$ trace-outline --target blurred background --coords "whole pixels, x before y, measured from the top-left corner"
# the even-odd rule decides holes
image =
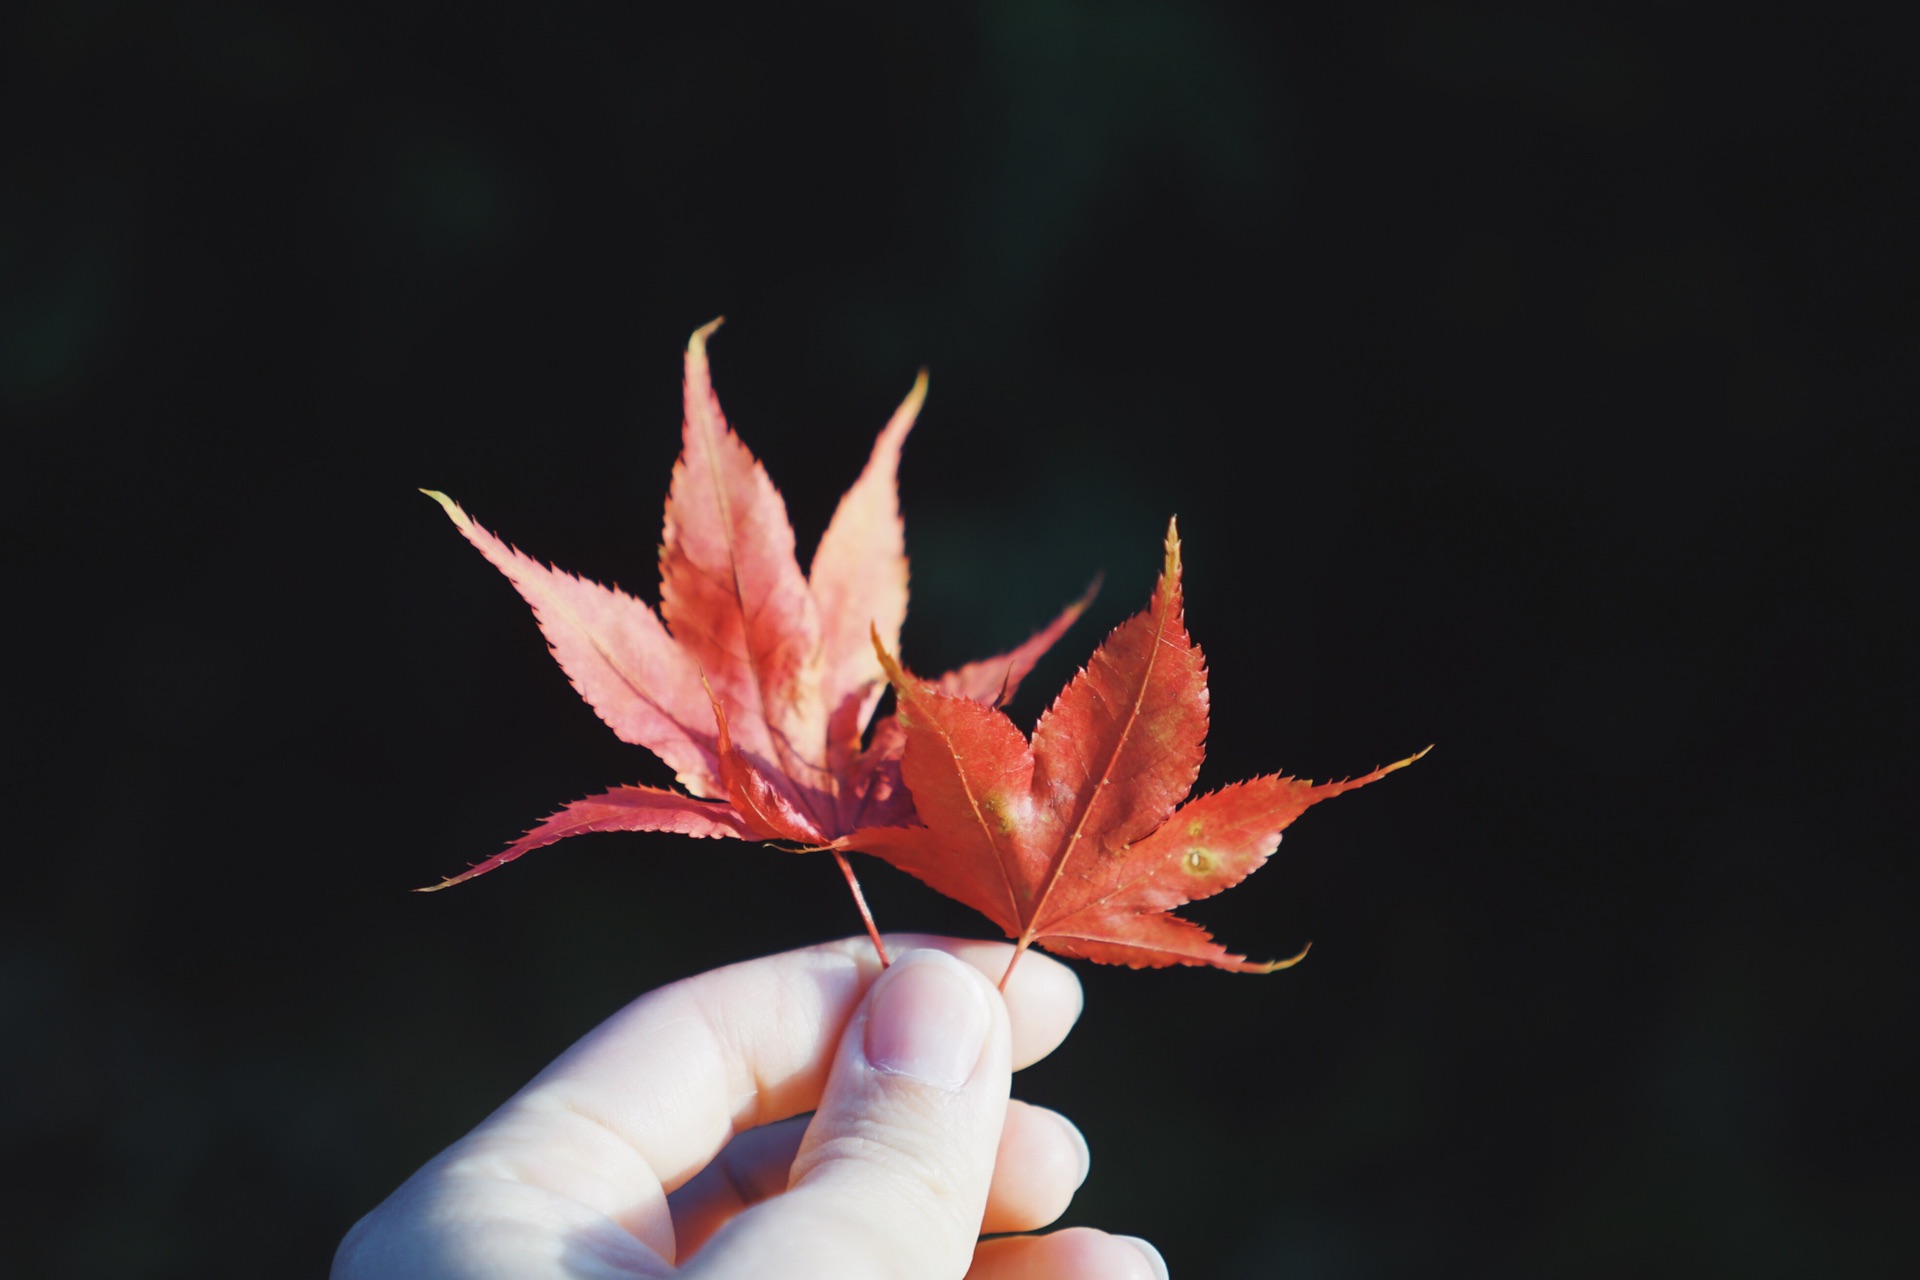
[[[901,479],[915,576],[905,656],[931,671],[1011,645],[1104,570],[1105,592],[1015,704],[1025,722],[1150,589],[1166,517],[1182,518],[1192,627],[1211,661],[1214,725],[1203,787],[1270,770],[1340,777],[1437,742],[1420,766],[1303,817],[1265,871],[1191,913],[1241,951],[1312,958],[1273,978],[1083,968],[1089,1007],[1078,1034],[1017,1087],[1081,1123],[1096,1166],[1068,1219],[1152,1237],[1178,1277],[1912,1274],[1916,1139],[1914,863],[1913,462],[1920,309],[1911,46],[1871,23],[1726,5],[1263,5],[1235,0],[664,6],[27,2],[0,17],[0,391],[10,662],[9,872],[0,908],[0,1103],[17,1274],[92,1278],[319,1274],[349,1223],[579,1035],[641,990],[707,967],[859,930],[827,859],[637,834],[573,840],[442,896],[407,893],[488,854],[566,799],[667,771],[609,734],[554,668],[523,604],[415,488],[442,487],[529,552],[650,598],[687,332],[724,312],[712,359],[727,412],[785,492],[804,549],[923,363],[933,390]],[[883,925],[986,935],[986,921],[863,859]]]

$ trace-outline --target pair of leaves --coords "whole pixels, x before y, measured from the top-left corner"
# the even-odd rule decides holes
[[[432,888],[460,883],[570,835],[619,830],[780,841],[833,851],[877,946],[881,942],[844,853],[870,852],[989,917],[1017,942],[1014,960],[1035,944],[1061,954],[1138,967],[1195,964],[1266,973],[1300,959],[1255,963],[1226,950],[1171,909],[1238,884],[1276,849],[1282,830],[1312,804],[1379,779],[1418,755],[1347,781],[1317,785],[1274,774],[1187,800],[1203,758],[1209,706],[1204,661],[1184,627],[1178,530],[1170,525],[1160,583],[1147,609],[1116,628],[1026,737],[998,708],[1084,608],[1091,592],[1018,648],[927,682],[908,673],[894,656],[907,603],[907,565],[895,483],[901,447],[925,395],[924,373],[879,436],[866,467],[842,500],[803,575],[783,501],[758,462],[727,426],[711,386],[705,346],[718,320],[694,333],[686,350],[683,449],[673,471],[660,554],[661,612],[630,596],[542,564],[494,537],[443,494],[428,492],[530,604],[557,660],[577,690],[621,739],[647,748],[672,768],[685,792],[627,784],[567,805],[494,856]],[[866,732],[888,680],[896,690],[897,711]]]
[[[1033,943],[1060,954],[1137,967],[1201,964],[1245,972],[1270,972],[1301,959],[1256,963],[1228,951],[1171,909],[1238,884],[1273,853],[1284,829],[1310,805],[1378,779],[1420,757],[1412,757],[1351,780],[1317,785],[1278,775],[1259,777],[1186,801],[1203,758],[1209,702],[1204,659],[1185,629],[1177,526],[1169,525],[1159,585],[1148,608],[1115,629],[1037,723],[1030,742],[1002,711],[913,677],[893,658],[877,628],[872,639],[897,693],[897,718],[905,733],[903,773],[922,825],[868,828],[845,837],[841,846],[873,854],[988,916],[1018,944],[1014,959]]]
[[[705,344],[717,320],[694,333],[685,352],[683,450],[672,472],[660,556],[660,613],[634,597],[543,564],[494,537],[445,495],[430,491],[465,537],[504,574],[532,607],[553,654],[578,692],[622,740],[648,749],[668,765],[686,793],[642,785],[621,785],[567,805],[494,856],[431,888],[461,883],[562,838],[597,831],[655,831],[825,846],[862,827],[910,821],[911,804],[898,779],[905,732],[888,716],[861,745],[886,683],[871,637],[895,647],[907,607],[908,571],[895,481],[901,448],[925,396],[924,374],[881,432],[863,471],[840,503],[806,573],[800,570],[784,502],[759,463],[727,425],[711,385]],[[965,699],[1005,697],[1085,608],[1083,597],[1019,648],[942,676],[940,688]]]

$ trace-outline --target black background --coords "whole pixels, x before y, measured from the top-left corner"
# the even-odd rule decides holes
[[[574,840],[446,895],[405,893],[485,854],[565,799],[666,771],[610,736],[555,671],[522,604],[414,487],[441,487],[532,553],[649,596],[687,332],[724,312],[713,363],[729,416],[784,489],[805,548],[920,364],[934,379],[901,481],[916,579],[905,655],[932,671],[1013,643],[1103,568],[1107,590],[1016,704],[1029,719],[1109,627],[1145,602],[1168,514],[1183,521],[1191,623],[1213,669],[1209,786],[1272,769],[1341,776],[1437,742],[1419,766],[1304,817],[1268,870],[1193,913],[1240,950],[1314,956],[1274,978],[1088,968],[1082,1029],[1018,1088],[1082,1123],[1096,1168],[1068,1218],[1156,1239],[1177,1276],[1901,1275],[1917,1183],[1913,893],[1912,430],[1920,331],[1912,46],[1879,23],[1723,6],[1337,5],[1061,0],[944,5],[352,7],[278,3],[21,4],[1,19],[0,410],[5,411],[11,827],[0,949],[1,1096],[17,1274],[213,1277],[318,1271],[351,1220],[622,1001],[675,975],[856,930],[826,860],[645,835]],[[870,862],[865,874],[884,925],[986,934],[985,922]]]

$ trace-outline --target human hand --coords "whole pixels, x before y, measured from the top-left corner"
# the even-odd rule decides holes
[[[1166,1265],[1146,1242],[1084,1228],[979,1241],[979,1234],[1030,1231],[1056,1219],[1087,1173],[1086,1146],[1073,1126],[1057,1113],[1009,1099],[1011,1070],[1041,1059],[1062,1041],[1081,1010],[1080,985],[1067,968],[1037,953],[1024,956],[1002,996],[986,975],[1004,971],[1012,950],[1005,944],[918,937],[893,940],[896,963],[882,975],[865,938],[794,951],[707,972],[643,995],[578,1042],[473,1131],[428,1163],[350,1231],[334,1259],[333,1280],[573,1280],[676,1276],[691,1280],[1166,1280]]]

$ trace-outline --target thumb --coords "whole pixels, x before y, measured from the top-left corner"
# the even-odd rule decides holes
[[[918,949],[903,956],[877,979],[843,1034],[825,1092],[793,1165],[788,1192],[739,1215],[705,1247],[684,1274],[704,1280],[744,1280],[774,1275],[800,1280],[859,1280],[907,1275],[958,1280],[967,1272],[979,1232],[1010,1091],[1010,1034],[1006,1008],[998,992],[978,970],[942,952]]]

